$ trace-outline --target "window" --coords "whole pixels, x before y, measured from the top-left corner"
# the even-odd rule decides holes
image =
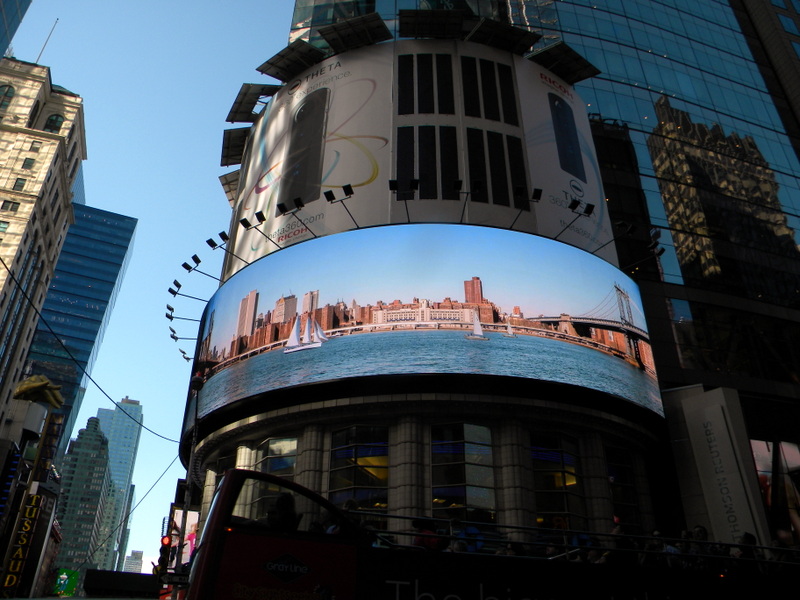
[[[785,31],[788,33],[796,35],[800,35],[797,25],[791,17],[784,15],[779,14],[778,17]]]
[[[289,479],[293,479],[297,454],[297,438],[279,438],[268,440],[267,445],[266,454],[262,460],[262,471],[274,475]]]
[[[433,516],[437,517],[482,522],[494,522],[495,500],[493,459],[491,432],[488,427],[468,424],[451,424],[431,427],[431,471]]]
[[[615,522],[620,523],[630,533],[636,532],[640,524],[638,505],[638,496],[635,486],[635,475],[631,452],[620,448],[606,447],[605,449],[608,477],[612,498]]]
[[[579,469],[578,446],[576,440],[556,433],[532,433],[531,438],[530,456],[533,469],[536,515],[537,526],[555,529],[587,529],[585,517],[586,513]]]
[[[5,221],[0,221],[0,233],[6,232],[8,230],[10,223]]]
[[[29,118],[27,126],[29,128],[33,128],[39,112],[40,108],[40,104],[39,100],[36,100],[32,108]]]
[[[18,202],[10,201],[11,200],[6,200],[2,202],[2,211],[17,212],[21,203]]]
[[[21,191],[23,190],[27,180],[23,178],[17,178],[13,186],[13,190],[16,191]]]
[[[29,151],[34,152],[39,152],[42,146],[42,142],[37,140],[35,140],[30,143]]]
[[[340,507],[353,505],[364,510],[377,511],[386,510],[388,505],[388,427],[354,426],[332,433],[330,467],[330,501]]]
[[[62,125],[65,119],[62,115],[57,114],[53,114],[48,117],[46,122],[43,128],[43,131],[54,133],[59,133]]]
[[[9,85],[0,86],[0,109],[5,109],[9,106],[14,95],[15,91],[13,87]]]
[[[31,158],[25,158],[22,165],[22,169],[32,169],[35,164],[35,159]]]

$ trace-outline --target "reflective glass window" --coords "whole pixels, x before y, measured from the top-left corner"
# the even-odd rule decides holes
[[[331,444],[329,486],[330,499],[333,503],[353,510],[386,511],[388,504],[388,482],[389,478],[388,459],[388,427],[354,426],[332,432]]]
[[[634,468],[632,454],[629,450],[616,447],[606,447],[605,450],[608,478],[614,513],[614,522],[622,525],[624,530],[630,533],[638,530],[640,523],[638,504],[638,493],[635,486]]]
[[[490,522],[494,520],[495,503],[494,474],[491,431],[488,427],[461,423],[433,426],[431,430],[431,459],[432,507],[434,514],[446,518],[455,518],[471,521]]]
[[[538,525],[549,528],[561,528],[586,529],[586,511],[580,476],[577,440],[557,433],[536,432],[531,435],[530,455],[534,478],[536,520]]]
[[[297,438],[293,437],[278,438],[266,440],[266,448],[262,449],[261,470],[264,472],[283,477],[289,479],[293,479],[297,455]]]
[[[43,128],[43,131],[53,133],[59,133],[62,125],[65,119],[62,115],[57,114],[53,114],[48,117]]]
[[[13,97],[14,97],[15,91],[13,87],[9,85],[0,86],[0,110],[7,108],[10,104]]]
[[[790,16],[784,15],[779,14],[778,17],[785,31],[791,34],[800,35],[800,31],[796,23]]]

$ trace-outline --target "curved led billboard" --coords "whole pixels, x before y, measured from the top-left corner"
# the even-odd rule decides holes
[[[542,67],[522,57],[480,44],[453,40],[404,40],[341,53],[321,62],[280,88],[250,130],[240,172],[230,234],[232,254],[226,262],[224,274],[226,278],[256,259],[296,243],[334,233],[378,225],[427,222],[446,222],[508,228],[553,238],[596,253],[612,263],[616,259],[590,127],[585,104],[572,87]]]
[[[198,414],[201,418],[236,401],[274,390],[347,378],[394,374],[486,374],[565,383],[605,392],[663,414],[645,322],[636,285],[620,271],[595,256],[547,238],[495,228],[441,224],[413,224],[363,229],[308,241],[264,257],[230,278],[209,301],[202,321],[194,369],[205,381],[198,395]]]

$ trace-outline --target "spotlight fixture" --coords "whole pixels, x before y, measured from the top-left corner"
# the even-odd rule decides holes
[[[283,247],[280,245],[258,227],[267,220],[262,211],[255,212],[255,218],[258,220],[258,224],[253,224],[246,218],[241,218],[239,221],[240,225],[247,231],[254,230],[261,234],[265,238],[279,249]]]
[[[283,203],[278,203],[276,207],[277,211],[283,216],[288,214],[292,216],[301,224],[303,228],[310,232],[314,238],[318,237],[311,228],[298,217],[296,213],[306,206],[305,204],[299,196],[292,201],[294,208],[289,208]]]
[[[191,260],[195,263],[193,267],[186,262],[182,263],[182,267],[189,273],[195,271],[205,276],[213,279],[219,282],[221,281],[219,278],[214,276],[199,269],[198,266],[200,265],[201,261],[196,254],[191,256]]]
[[[526,193],[526,188],[523,186],[518,186],[514,188],[515,206],[519,206],[515,200],[520,199],[521,200]],[[543,190],[540,188],[534,188],[530,199],[530,203],[538,203],[542,196]],[[513,229],[515,224],[526,208],[530,207],[520,208],[520,209],[514,220],[508,229]]]
[[[223,243],[218,245],[212,237],[206,240],[207,245],[213,250],[220,249],[224,252],[243,262],[247,265],[250,265],[250,262],[240,257],[231,251],[226,248],[227,243],[230,239],[226,232],[221,232],[218,234]]]
[[[552,239],[557,240],[559,236],[575,223],[576,220],[583,216],[588,217],[594,212],[595,205],[590,203],[585,203],[584,207],[582,211],[576,210],[580,208],[583,203],[577,199],[573,199],[570,203],[568,207],[576,216]]]
[[[341,203],[356,227],[356,230],[360,228],[352,214],[347,207],[344,201],[352,197],[354,192],[351,184],[345,184],[341,187],[345,195],[343,198],[337,199],[333,190],[326,190],[323,195],[327,202],[331,204],[336,203]]]

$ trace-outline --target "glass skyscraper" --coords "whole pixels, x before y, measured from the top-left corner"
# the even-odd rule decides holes
[[[109,441],[109,466],[113,490],[111,509],[109,513],[111,530],[118,526],[113,542],[109,541],[107,569],[122,570],[124,562],[129,529],[127,516],[133,503],[134,491],[132,479],[142,428],[143,411],[140,402],[125,397],[114,409],[99,409],[97,414],[101,430]]]
[[[28,355],[28,367],[32,373],[45,375],[55,384],[60,385],[65,402],[61,410],[67,415],[59,448],[59,457],[65,452],[86,388],[86,373],[90,372],[96,356],[129,260],[137,219],[73,202],[75,221],[69,228],[42,311],[44,322],[40,320]],[[82,185],[75,185],[80,192],[75,198],[82,198]]]

